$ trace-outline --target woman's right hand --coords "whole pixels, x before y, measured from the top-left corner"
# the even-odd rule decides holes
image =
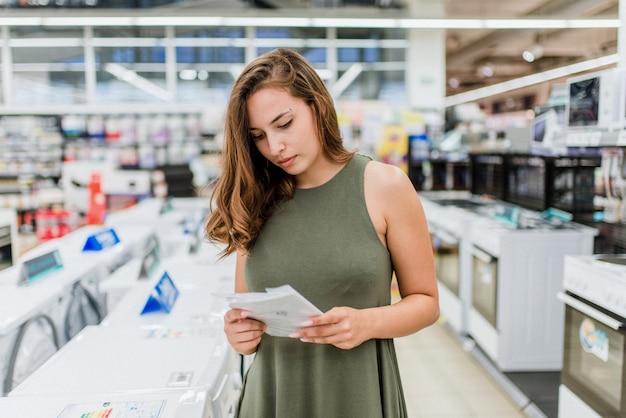
[[[267,326],[263,322],[247,317],[248,312],[240,309],[231,309],[226,312],[224,316],[224,330],[228,340],[232,347],[239,353],[245,355],[255,353]]]

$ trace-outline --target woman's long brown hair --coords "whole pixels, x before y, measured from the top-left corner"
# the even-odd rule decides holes
[[[260,56],[247,65],[233,86],[226,112],[222,170],[212,193],[212,209],[206,224],[205,235],[210,241],[227,244],[221,255],[226,256],[236,251],[246,254],[251,248],[265,223],[278,203],[293,197],[295,182],[294,177],[265,159],[256,148],[249,132],[249,117],[247,113],[247,100],[253,93],[267,87],[282,88],[296,98],[300,98],[312,108],[323,153],[329,160],[340,163],[346,163],[354,153],[345,149],[341,138],[336,111],[331,95],[313,67],[298,53],[288,49],[279,48]]]

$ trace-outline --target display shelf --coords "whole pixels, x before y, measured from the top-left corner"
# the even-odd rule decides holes
[[[59,118],[55,116],[39,115],[5,116],[0,116],[0,177],[10,177],[24,175],[33,175],[41,177],[58,177],[61,171],[62,151],[63,138],[59,128]]]

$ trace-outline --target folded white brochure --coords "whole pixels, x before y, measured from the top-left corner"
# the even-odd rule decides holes
[[[226,295],[226,299],[230,307],[250,311],[250,317],[262,321],[267,325],[266,333],[273,336],[287,337],[299,328],[301,323],[314,316],[322,314],[319,309],[289,285],[285,285],[275,288],[267,288],[265,292],[253,292],[239,293]]]

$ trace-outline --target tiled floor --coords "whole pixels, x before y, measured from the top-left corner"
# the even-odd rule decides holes
[[[396,348],[403,381],[406,401],[410,418],[523,418],[528,416],[503,387],[471,353],[463,348],[462,342],[443,324],[438,323],[413,335],[396,339]]]

